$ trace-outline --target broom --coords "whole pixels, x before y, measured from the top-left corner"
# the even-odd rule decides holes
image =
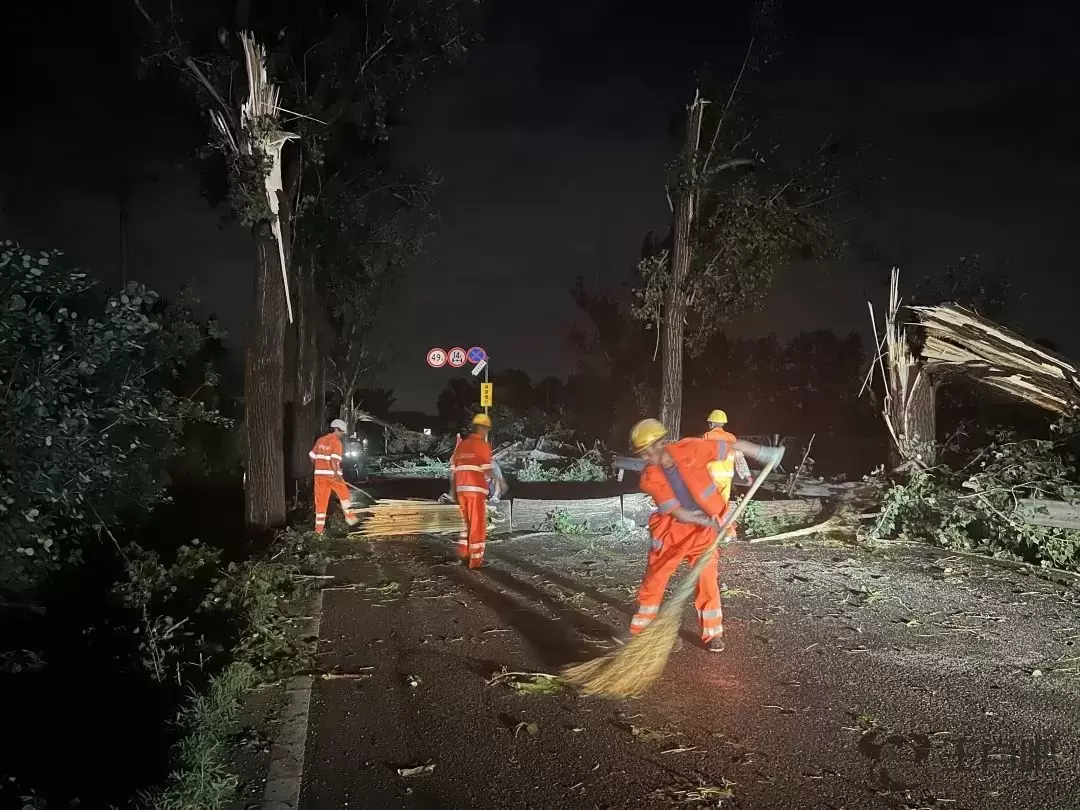
[[[641,633],[632,637],[622,648],[595,660],[565,668],[562,672],[563,679],[578,687],[584,694],[616,698],[637,696],[643,692],[659,678],[676,643],[685,604],[694,593],[699,576],[712,554],[724,540],[726,528],[740,517],[758,489],[778,464],[775,460],[768,463],[739,504],[722,522],[716,538],[677,587],[674,594],[662,607],[656,620]]]

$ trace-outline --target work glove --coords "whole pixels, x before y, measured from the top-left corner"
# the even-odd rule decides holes
[[[453,499],[449,493],[444,493],[438,497],[438,502],[442,504],[447,504],[452,503]]]
[[[782,445],[775,447],[763,447],[758,454],[758,460],[764,465],[772,464],[777,467],[782,460],[785,453],[785,449]]]

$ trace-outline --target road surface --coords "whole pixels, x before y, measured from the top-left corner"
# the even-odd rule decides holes
[[[357,808],[632,808],[709,806],[748,808],[1077,808],[1080,686],[1072,659],[1080,655],[1080,591],[945,551],[864,551],[840,546],[772,547],[735,543],[722,563],[727,651],[712,655],[696,648],[689,607],[683,648],[673,655],[662,681],[643,699],[611,702],[565,691],[525,693],[506,681],[488,683],[501,672],[549,673],[609,650],[611,633],[627,627],[645,555],[645,539],[543,537],[504,540],[489,545],[490,567],[471,572],[450,560],[447,540],[422,538],[353,543],[327,570],[337,577],[325,594],[318,664],[330,676],[316,681],[311,701],[301,805],[306,810]]]

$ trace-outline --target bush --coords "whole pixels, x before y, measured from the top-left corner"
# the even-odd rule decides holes
[[[534,459],[528,459],[513,475],[519,482],[584,482],[609,480],[611,476],[608,469],[596,455],[590,453],[565,466],[545,465]]]
[[[222,421],[199,397],[215,381],[208,369],[199,369],[203,382],[187,395],[177,394],[190,379],[189,364],[213,332],[213,326],[196,323],[186,303],[165,307],[154,292],[132,282],[120,295],[104,299],[84,273],[61,269],[59,251],[32,253],[9,241],[0,244],[0,385],[3,389],[0,468],[0,589],[18,591],[34,587],[59,567],[79,561],[86,538],[103,533],[122,516],[150,507],[164,499],[162,480],[166,462],[176,451],[184,426],[194,421]]]
[[[891,487],[885,495],[881,516],[874,530],[875,535],[923,541],[958,550],[982,551],[1048,567],[1080,571],[1080,531],[1028,525],[1015,514],[1019,498],[1073,499],[1078,491],[1077,460],[1070,447],[1080,431],[1080,424],[1070,420],[1055,427],[1056,438],[1048,440],[1017,440],[1014,434],[1002,431],[959,471],[941,467],[914,473],[908,481]]]

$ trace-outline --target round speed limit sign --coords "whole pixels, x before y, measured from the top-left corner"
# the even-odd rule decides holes
[[[450,366],[455,368],[459,368],[465,365],[467,358],[465,350],[459,347],[455,347],[450,350],[447,356],[447,361]]]
[[[439,368],[444,366],[447,361],[447,355],[445,351],[440,348],[433,348],[427,353],[426,360],[428,365],[433,368]]]

